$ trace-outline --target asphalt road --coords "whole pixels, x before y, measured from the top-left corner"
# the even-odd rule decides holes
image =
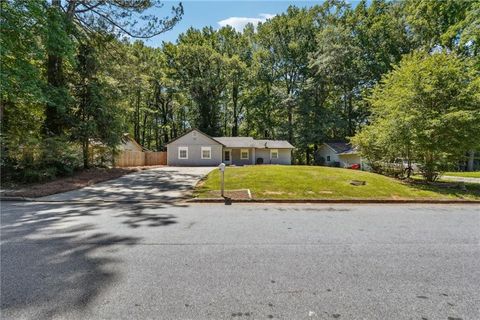
[[[3,202],[1,210],[1,319],[325,319],[480,319],[480,207],[469,205],[244,205],[136,205],[107,203],[102,205],[94,205]]]

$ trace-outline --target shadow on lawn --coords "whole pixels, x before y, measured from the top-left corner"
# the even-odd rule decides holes
[[[419,190],[426,191],[430,191],[438,193],[446,196],[455,198],[460,199],[469,199],[476,198],[480,199],[480,184],[476,183],[464,183],[465,188],[463,191],[461,187],[462,183],[456,182],[437,182],[433,184],[422,181],[414,180],[415,181],[404,182],[409,186]]]
[[[120,221],[132,228],[169,226],[176,223],[175,215],[149,213],[148,209],[153,207],[146,205],[119,205],[115,203],[89,206],[81,205],[22,203],[13,204],[3,202],[1,210],[1,308],[3,316],[7,318],[15,318],[15,311],[36,310],[35,318],[50,318],[64,314],[65,318],[69,312],[85,310],[96,297],[119,277],[114,266],[121,263],[114,253],[138,243],[142,240],[140,231],[137,236],[126,236],[94,231],[99,228],[93,223],[76,223],[75,218],[92,216],[100,218],[102,214]],[[168,210],[169,206],[156,204],[154,208]],[[106,209],[115,209],[114,214],[98,211]]]

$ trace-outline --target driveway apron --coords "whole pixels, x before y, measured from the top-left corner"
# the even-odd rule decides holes
[[[38,198],[38,200],[49,201],[157,201],[176,201],[188,198],[197,182],[215,168],[209,167],[161,167],[137,172],[123,176],[117,179],[111,180],[80,189],[63,193]]]

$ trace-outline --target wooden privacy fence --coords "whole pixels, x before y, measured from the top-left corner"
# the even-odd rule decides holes
[[[124,167],[145,166],[162,165],[166,165],[167,159],[167,152],[152,152],[130,151],[123,151],[116,157],[115,164],[116,167]]]
[[[166,165],[167,163],[167,152],[145,152],[145,165],[149,166],[150,165]]]

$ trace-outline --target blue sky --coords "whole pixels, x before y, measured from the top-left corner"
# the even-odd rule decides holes
[[[147,45],[156,47],[161,46],[162,41],[168,41],[175,42],[179,34],[185,31],[190,27],[199,28],[206,26],[211,26],[218,29],[222,25],[229,24],[239,29],[249,21],[254,22],[263,21],[267,18],[283,12],[291,5],[295,5],[299,7],[310,7],[317,4],[321,4],[323,0],[318,1],[314,0],[306,1],[293,1],[279,0],[275,1],[267,0],[254,1],[244,0],[228,1],[230,0],[218,1],[200,1],[191,0],[182,2],[184,7],[184,15],[182,21],[178,24],[170,31],[145,41]],[[179,1],[164,1],[165,6],[161,9],[155,9],[159,16],[165,16],[173,5]]]

